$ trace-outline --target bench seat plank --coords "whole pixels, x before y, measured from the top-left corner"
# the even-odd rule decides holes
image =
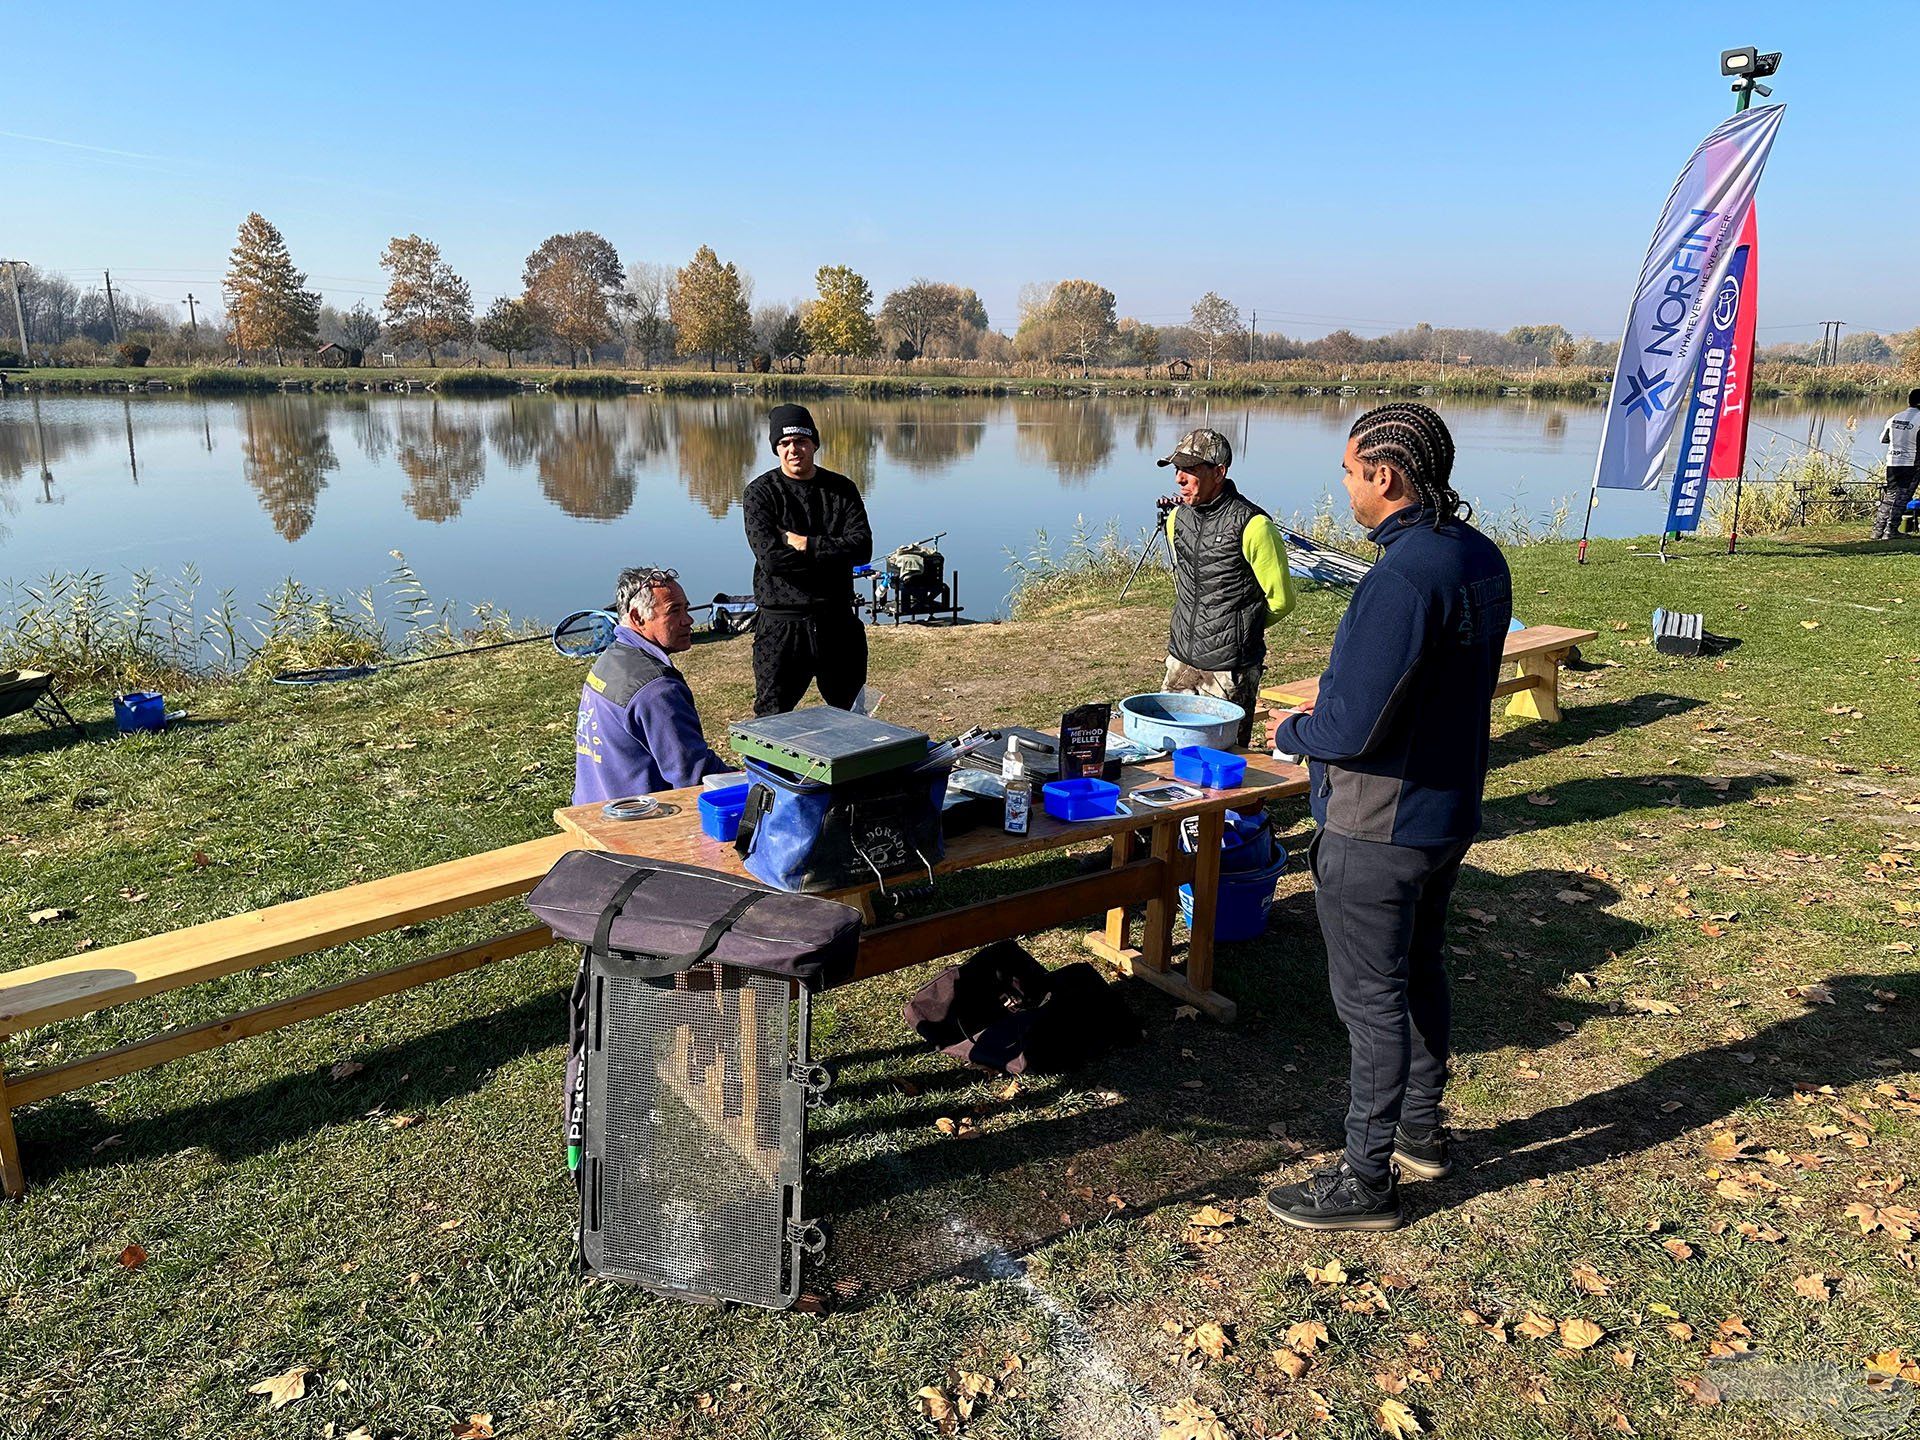
[[[559,834],[254,911],[0,974],[0,1037],[154,994],[527,893],[566,852],[581,847],[578,837]]]
[[[1553,655],[1597,638],[1596,631],[1549,625],[1537,625],[1509,633],[1503,645],[1503,663],[1523,662],[1544,656]],[[1260,688],[1260,698],[1270,703],[1288,705],[1308,704],[1316,700],[1321,679],[1318,675]],[[1524,674],[1502,679],[1495,693],[1501,695],[1537,688],[1545,679],[1543,675]]]

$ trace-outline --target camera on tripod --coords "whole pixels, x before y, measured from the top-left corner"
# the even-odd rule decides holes
[[[1159,518],[1163,521],[1176,508],[1181,504],[1179,497],[1171,495],[1162,495],[1155,500],[1156,507]]]

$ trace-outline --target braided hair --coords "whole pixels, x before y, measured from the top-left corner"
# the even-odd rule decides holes
[[[1449,485],[1455,457],[1455,444],[1443,419],[1431,408],[1414,403],[1398,401],[1362,413],[1351,428],[1350,437],[1357,442],[1357,457],[1371,465],[1391,463],[1407,481],[1420,505],[1433,511],[1435,529],[1449,521],[1471,515],[1471,509]]]

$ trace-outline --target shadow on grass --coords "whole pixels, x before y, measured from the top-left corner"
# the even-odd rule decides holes
[[[1560,723],[1530,722],[1493,738],[1490,751],[1494,770],[1541,753],[1573,747],[1701,708],[1706,703],[1696,698],[1652,691],[1632,698],[1564,708]]]
[[[1748,803],[1757,793],[1791,787],[1791,777],[1766,772],[1727,778],[1723,785],[1709,784],[1705,778],[1675,773],[1586,777],[1565,781],[1538,790],[1489,800],[1483,806],[1482,842],[1541,829],[1633,813],[1672,810],[1703,810]]]

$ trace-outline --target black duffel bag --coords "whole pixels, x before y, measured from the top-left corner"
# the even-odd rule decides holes
[[[956,1058],[1010,1075],[1068,1071],[1143,1037],[1138,1021],[1096,966],[1080,961],[1050,972],[1014,941],[1001,941],[983,949],[958,966],[947,968],[920,988],[903,1008],[906,1023],[933,1045]]]

